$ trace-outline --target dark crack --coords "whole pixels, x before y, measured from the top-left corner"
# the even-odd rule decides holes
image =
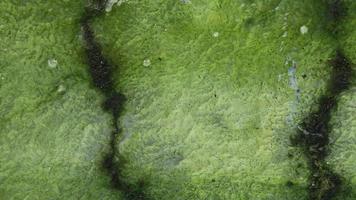
[[[116,189],[124,193],[125,199],[134,200],[142,200],[147,199],[143,192],[144,182],[142,181],[136,184],[130,184],[125,181],[122,175],[122,168],[124,164],[124,159],[120,155],[116,147],[116,142],[121,131],[117,123],[118,119],[123,108],[123,104],[125,101],[125,96],[115,90],[113,78],[112,76],[113,68],[103,54],[100,44],[95,39],[95,34],[91,27],[91,22],[94,18],[98,17],[104,13],[106,2],[106,0],[91,0],[86,8],[80,23],[82,31],[83,38],[85,42],[85,50],[90,73],[93,84],[105,97],[105,101],[103,103],[103,109],[108,112],[111,113],[113,122],[112,121],[113,130],[110,139],[110,152],[106,154],[101,165],[105,171],[111,178],[111,186]]]
[[[331,132],[331,128],[329,124],[331,117],[331,112],[337,105],[338,98],[342,92],[348,89],[352,72],[351,65],[350,63],[339,50],[334,58],[330,63],[332,70],[330,80],[326,94],[319,99],[318,104],[318,109],[307,116],[300,125],[297,136],[291,140],[294,144],[302,147],[307,158],[310,172],[309,199],[314,200],[329,200],[333,198],[340,189],[341,183],[341,177],[333,171],[326,163],[325,159],[329,151],[329,133]]]
[[[325,160],[330,151],[330,142],[329,135],[332,128],[329,123],[331,119],[331,113],[337,106],[340,95],[349,88],[352,72],[351,63],[344,55],[340,47],[333,59],[329,63],[332,69],[329,82],[327,86],[327,90],[325,94],[319,98],[317,110],[309,114],[298,127],[297,135],[292,138],[292,143],[302,148],[307,159],[309,166],[310,175],[309,180],[309,200],[332,200],[341,190],[342,182],[343,178],[332,170]],[[346,10],[342,0],[326,0],[327,6],[327,15],[326,30],[337,42],[338,36],[338,26],[346,15]]]

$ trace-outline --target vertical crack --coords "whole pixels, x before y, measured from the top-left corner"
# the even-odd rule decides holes
[[[314,200],[328,200],[333,198],[339,190],[341,185],[341,177],[333,171],[327,164],[325,160],[329,150],[329,133],[331,132],[331,128],[329,124],[331,117],[331,112],[337,105],[337,100],[339,96],[343,91],[347,90],[350,84],[350,78],[352,73],[351,64],[339,50],[334,58],[334,59],[330,61],[332,68],[331,76],[328,88],[327,93],[319,99],[318,105],[318,109],[310,114],[305,118],[300,126],[298,126],[298,134],[292,141],[294,144],[302,147],[309,164],[310,175],[309,192],[309,199]]]
[[[124,182],[122,174],[123,158],[119,158],[120,156],[116,146],[116,142],[120,133],[120,129],[117,123],[119,117],[122,110],[125,99],[124,95],[116,91],[114,87],[114,83],[112,75],[113,69],[108,61],[104,56],[100,44],[95,40],[95,36],[91,26],[91,22],[94,18],[98,17],[104,13],[107,1],[108,0],[90,0],[89,4],[85,9],[85,11],[80,23],[82,34],[85,44],[85,51],[88,65],[93,84],[105,96],[105,100],[103,103],[103,109],[107,112],[111,113],[113,130],[110,137],[110,152],[105,155],[102,165],[106,172],[110,176],[112,187],[123,192],[126,199],[135,200],[141,200],[148,199],[144,196],[143,189],[143,181],[135,185]],[[118,163],[120,160],[120,166]]]
[[[329,64],[332,68],[329,82],[328,84],[326,93],[318,99],[318,107],[316,111],[309,114],[298,127],[297,134],[292,140],[292,144],[299,146],[302,148],[307,159],[309,166],[310,175],[309,180],[309,200],[330,200],[336,196],[340,190],[342,183],[342,178],[330,168],[325,160],[330,151],[329,146],[330,141],[329,136],[331,129],[330,122],[332,110],[337,106],[339,97],[341,93],[349,88],[352,70],[350,61],[347,59],[339,48],[336,53],[336,54]],[[338,36],[338,25],[342,19],[346,14],[345,8],[341,0],[326,0],[328,10],[327,17],[326,31],[337,41]]]

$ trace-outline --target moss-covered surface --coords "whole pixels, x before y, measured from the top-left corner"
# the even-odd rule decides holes
[[[122,154],[131,162],[126,171],[129,180],[142,179],[149,180],[147,192],[156,199],[235,199],[300,199],[305,196],[307,171],[302,156],[288,145],[289,137],[294,131],[299,118],[307,113],[318,97],[322,94],[330,69],[326,61],[337,47],[336,42],[327,29],[327,5],[322,2],[281,2],[273,1],[254,3],[244,2],[194,1],[189,4],[178,2],[154,1],[130,1],[99,21],[97,29],[108,56],[121,65],[118,71],[118,87],[128,98],[126,112],[120,120],[125,134],[120,147]],[[291,87],[293,61],[297,63],[296,77],[298,81],[298,86]],[[299,29],[304,25],[309,28],[309,33],[302,35]],[[151,65],[146,68],[143,64],[145,59],[150,59]],[[297,100],[299,94],[296,87],[300,89],[300,101]],[[318,8],[321,12],[314,12]]]
[[[343,175],[343,180],[342,189],[336,199],[356,199],[356,167],[355,156],[356,148],[355,144],[356,134],[356,129],[355,90],[355,83],[356,79],[355,75],[356,65],[356,33],[354,28],[356,24],[356,13],[354,12],[356,8],[356,2],[351,0],[345,0],[344,3],[345,11],[342,23],[339,24],[338,36],[339,44],[352,64],[353,74],[351,81],[352,82],[349,91],[342,93],[339,98],[339,104],[332,115],[331,125],[333,128],[330,137],[330,141],[332,144],[332,149],[327,161],[336,173]]]
[[[0,67],[1,71],[0,88],[0,200],[19,199],[118,199],[120,194],[110,188],[109,178],[101,169],[101,161],[108,147],[112,127],[109,115],[103,112],[100,106],[102,98],[90,85],[90,78],[83,57],[82,43],[79,39],[80,31],[78,20],[82,13],[84,3],[72,1],[9,1],[5,0],[0,2],[1,21],[0,26]],[[48,66],[48,60],[57,59],[57,67],[52,61]]]
[[[343,22],[339,25],[340,27],[340,35],[339,40],[345,52],[347,57],[355,64],[356,62],[356,29],[353,27],[356,27],[356,11],[355,13],[356,7],[356,1],[350,0],[344,0],[345,9],[346,15],[344,18]]]
[[[338,195],[338,199],[356,199],[356,170],[355,155],[356,151],[355,142],[356,137],[355,134],[355,127],[356,129],[355,118],[356,115],[355,110],[355,89],[353,88],[352,90],[343,94],[340,98],[340,102],[338,108],[334,111],[332,121],[333,131],[331,136],[332,146],[332,151],[328,159],[328,162],[336,172],[343,175],[343,181],[344,181],[342,189],[343,191]]]
[[[327,157],[327,162],[336,173],[342,175],[342,182],[341,190],[335,199],[356,199],[356,164],[354,156],[355,154],[356,148],[354,144],[356,135],[355,134],[356,123],[355,114],[355,83],[356,79],[355,75],[356,65],[356,33],[354,28],[356,24],[356,13],[354,12],[356,8],[356,2],[351,0],[344,0],[343,3],[344,10],[342,19],[338,25],[338,35],[337,39],[340,47],[343,51],[351,63],[351,67],[353,70],[353,74],[351,77],[351,82],[349,90],[340,94],[338,101],[338,106],[334,109],[330,123],[332,130],[330,135],[331,151],[329,157]]]
[[[331,70],[328,61],[340,46],[352,62],[356,63],[355,50],[354,13],[355,3],[351,0],[344,2],[349,10],[336,39],[328,30],[327,6],[324,1],[311,0],[268,0],[262,1],[234,0],[193,0],[189,1],[157,0],[130,0],[116,7],[104,16],[95,19],[94,30],[106,56],[116,67],[113,75],[116,89],[128,98],[119,121],[123,136],[118,139],[116,148],[125,162],[122,168],[123,181],[132,184],[142,184],[146,198],[187,200],[206,199],[266,199],[294,200],[307,199],[309,170],[301,149],[290,145],[290,137],[296,132],[297,126],[314,107],[319,97],[324,94]],[[101,163],[110,147],[110,135],[112,131],[111,116],[102,110],[101,105],[104,98],[91,84],[80,31],[79,20],[84,11],[85,1],[20,1],[2,0],[0,4],[1,21],[0,26],[0,70],[0,131],[0,199],[121,199],[121,192],[110,187],[110,178],[101,167]],[[340,199],[355,199],[355,165],[353,159],[356,149],[353,143],[355,125],[354,112],[354,89],[350,90],[341,96],[339,106],[332,114],[333,125],[331,155],[327,158],[331,168],[343,177],[345,184]],[[56,67],[50,67],[47,62],[55,58],[58,63]],[[307,28],[307,33],[301,33],[301,27]]]

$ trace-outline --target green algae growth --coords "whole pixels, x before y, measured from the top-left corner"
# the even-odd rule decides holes
[[[116,155],[120,172],[120,181],[139,189],[147,199],[198,200],[202,199],[281,200],[308,199],[310,168],[302,149],[291,144],[290,137],[296,134],[297,125],[317,107],[318,99],[326,92],[332,70],[328,64],[340,47],[354,70],[355,56],[355,15],[353,11],[356,5],[352,0],[343,1],[347,12],[337,26],[338,32],[331,34],[329,23],[329,2],[321,0],[265,0],[261,1],[245,0],[192,0],[188,1],[168,0],[127,0],[113,6],[112,11],[93,19],[92,27],[96,40],[102,48],[102,53],[113,66],[113,87],[127,98],[117,122],[121,132],[115,142]],[[124,191],[112,187],[111,178],[101,164],[103,160],[111,151],[112,127],[112,115],[101,108],[106,97],[92,84],[80,24],[87,1],[38,1],[2,0],[0,4],[0,135],[0,199],[128,199]],[[331,110],[330,153],[325,160],[330,168],[342,177],[341,189],[334,199],[354,199],[356,194],[354,158],[355,144],[354,73],[351,78],[350,89],[339,95],[337,108]]]

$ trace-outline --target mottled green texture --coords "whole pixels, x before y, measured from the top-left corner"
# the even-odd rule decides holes
[[[48,1],[16,1],[2,0],[0,4],[0,71],[1,75],[0,86],[0,200],[19,199],[118,199],[120,194],[110,189],[110,178],[105,174],[101,172],[101,162],[104,153],[108,148],[111,130],[110,115],[104,113],[100,107],[102,98],[90,85],[90,78],[87,72],[87,67],[83,59],[82,44],[79,39],[80,31],[78,20],[82,12],[84,4],[73,1],[62,2]],[[50,59],[55,59],[59,62],[56,68],[50,68],[46,62]],[[59,87],[66,89],[58,92]]]
[[[356,79],[355,75],[356,65],[356,11],[356,2],[352,0],[343,0],[345,10],[343,19],[338,25],[338,38],[337,38],[339,47],[345,54],[351,63],[351,67],[353,70],[353,74],[349,91],[345,92],[340,96],[338,106],[332,114],[332,118],[331,123],[332,131],[330,135],[331,147],[331,153],[327,160],[335,171],[343,177],[343,183],[340,194],[335,198],[340,200],[351,199],[356,199],[356,152],[356,148],[355,144],[356,140],[356,103],[355,87]]]
[[[352,0],[344,0],[345,12],[345,16],[339,26],[339,44],[352,64],[353,71],[353,75],[351,87],[349,91],[342,94],[339,100],[339,106],[334,111],[331,123],[333,128],[331,136],[332,147],[332,151],[328,159],[328,161],[334,170],[344,177],[344,183],[342,187],[342,193],[336,198],[341,200],[348,199],[356,199],[356,154],[356,148],[355,144],[356,140],[356,108],[356,97],[355,93],[356,89],[355,87],[356,79],[355,75],[356,65],[356,11],[356,2]]]
[[[332,57],[339,44],[351,60],[355,63],[355,14],[351,12],[356,4],[351,0],[347,1],[351,11],[343,24],[340,38],[336,39],[327,30],[327,7],[324,1],[296,0],[192,0],[188,3],[176,0],[130,0],[118,6],[105,16],[96,19],[94,29],[106,55],[116,67],[114,74],[117,90],[125,94],[128,99],[121,117],[122,136],[117,142],[119,152],[127,163],[122,166],[124,181],[134,184],[143,180],[145,184],[144,191],[150,199],[161,200],[237,199],[246,200],[297,200],[306,198],[309,173],[304,156],[299,148],[291,147],[289,137],[295,133],[296,126],[313,108],[319,96],[324,93],[330,70],[327,60]],[[109,147],[111,127],[111,116],[101,110],[102,96],[90,86],[90,80],[83,54],[83,44],[80,37],[79,19],[84,9],[84,1],[21,1],[1,0],[0,5],[0,94],[0,178],[0,199],[121,199],[121,193],[110,188],[110,178],[101,170],[100,162]],[[350,139],[355,137],[354,100],[354,89],[343,95],[333,118],[334,130],[332,137],[336,139],[329,159],[330,166],[345,178],[348,186],[355,185],[356,166],[354,162],[355,146]],[[296,76],[301,94],[298,102],[296,91],[290,85],[293,74],[287,75],[293,61],[297,63]],[[47,59],[58,59],[58,66],[53,69],[48,67]],[[346,194],[341,199],[353,199],[356,189],[351,187],[350,195]],[[308,27],[308,33],[302,35],[299,28],[304,25]],[[67,89],[63,92],[57,91],[60,84]],[[152,63],[148,66],[143,66],[146,59]]]
[[[107,55],[120,65],[117,75],[117,86],[128,98],[125,114],[120,118],[124,137],[119,147],[121,154],[129,160],[125,173],[131,182],[141,179],[148,180],[147,193],[155,199],[302,199],[306,197],[308,173],[304,159],[299,150],[290,147],[289,138],[295,131],[295,125],[306,115],[323,91],[331,69],[326,60],[332,56],[336,48],[336,42],[326,30],[326,13],[321,14],[315,10],[327,11],[326,2],[294,1],[259,1],[253,4],[246,1],[193,1],[189,4],[184,4],[178,1],[131,1],[113,10],[105,19],[98,20],[97,29]],[[297,63],[297,77],[301,93],[301,102],[297,104],[295,91],[289,86],[288,70],[292,65],[292,60]],[[303,36],[299,31],[302,25],[309,27],[309,32]],[[294,120],[289,125],[286,119],[296,111]],[[143,66],[144,59],[151,59],[151,65],[147,67]],[[294,186],[290,187],[285,186],[288,181],[294,182]],[[214,32],[218,32],[219,36],[214,38]],[[292,155],[292,159],[288,158],[288,152]]]
[[[340,26],[340,41],[341,45],[347,56],[355,65],[356,63],[356,14],[355,9],[356,11],[356,1],[352,0],[344,0],[345,3],[344,3],[346,11],[346,17],[345,17],[343,22]],[[353,66],[353,67],[355,71],[355,66]]]
[[[328,162],[337,173],[341,174],[344,178],[344,184],[342,188],[343,192],[337,198],[341,200],[346,199],[355,199],[356,197],[356,154],[356,134],[356,117],[355,101],[356,103],[355,87],[348,92],[344,93],[340,98],[339,107],[334,111],[333,116],[331,123],[333,130],[331,135],[332,147],[332,151],[329,157]]]

